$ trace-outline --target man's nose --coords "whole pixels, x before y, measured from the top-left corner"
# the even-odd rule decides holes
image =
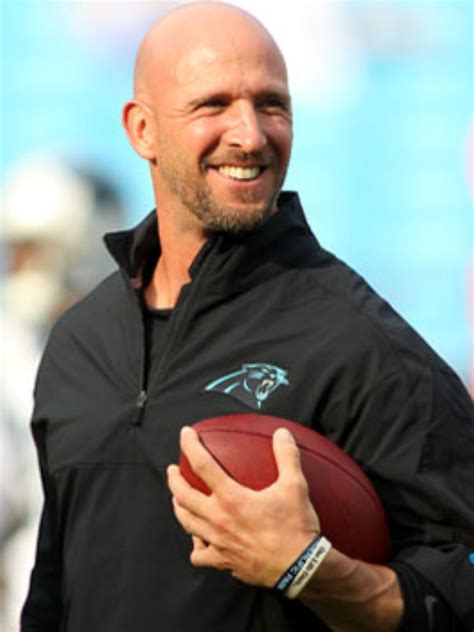
[[[262,127],[261,115],[255,108],[253,103],[246,101],[241,101],[235,104],[230,115],[230,123],[227,135],[227,141],[232,147],[237,147],[243,151],[248,152],[259,151],[266,145],[267,141],[266,135]]]

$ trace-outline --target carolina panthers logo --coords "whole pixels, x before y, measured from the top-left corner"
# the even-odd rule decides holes
[[[212,382],[205,387],[205,391],[219,391],[233,396],[247,404],[260,409],[262,404],[278,387],[290,385],[287,379],[287,371],[276,366],[262,363],[245,363],[240,370],[224,376]]]

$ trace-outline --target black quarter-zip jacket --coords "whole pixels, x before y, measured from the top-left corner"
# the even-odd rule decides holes
[[[384,504],[391,530],[395,563],[402,562],[431,582],[466,625],[474,626],[474,567],[469,556],[474,546],[474,429],[471,400],[455,374],[360,276],[318,244],[307,224],[295,193],[282,193],[278,212],[257,230],[243,236],[214,235],[203,248],[190,269],[191,282],[183,288],[169,323],[169,331],[151,380],[148,375],[141,290],[160,255],[155,214],[151,213],[136,229],[106,236],[107,246],[121,268],[64,315],[54,327],[38,373],[32,425],[46,494],[36,562],[22,618],[22,632],[243,632],[286,632],[327,628],[300,603],[239,582],[224,572],[190,566],[191,541],[174,519],[164,470],[177,460],[179,429],[204,418],[228,413],[257,412],[287,418],[318,430],[356,459],[373,482]]]

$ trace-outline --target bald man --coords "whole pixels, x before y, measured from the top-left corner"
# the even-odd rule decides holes
[[[454,374],[360,277],[320,246],[309,229],[295,193],[281,193],[292,144],[292,117],[285,62],[270,34],[251,15],[227,5],[202,3],[180,7],[154,26],[143,39],[137,58],[133,98],[123,108],[123,124],[134,150],[148,162],[157,208],[136,229],[108,235],[105,240],[120,269],[60,320],[52,332],[38,375],[33,424],[45,493],[36,564],[22,618],[22,632],[244,632],[276,632],[334,630],[443,632],[473,628],[474,544],[474,432],[470,399]],[[280,429],[272,439],[279,475],[274,485],[257,493],[242,487],[227,476],[200,443],[190,424],[213,415],[256,412],[289,418],[320,431],[354,457],[371,477],[385,506],[393,540],[393,559],[384,567],[349,558],[326,541],[317,512],[311,504],[293,436]],[[189,487],[175,464],[180,444],[194,468],[213,491],[209,497]],[[309,556],[313,561],[305,586],[289,568]],[[233,388],[219,388],[226,376],[247,376]]]

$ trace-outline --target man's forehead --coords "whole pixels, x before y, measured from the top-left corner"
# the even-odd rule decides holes
[[[238,42],[229,40],[218,42],[199,42],[196,46],[188,48],[177,58],[174,68],[174,78],[180,83],[189,83],[206,80],[211,83],[217,77],[213,73],[219,72],[219,77],[223,79],[227,73],[229,78],[239,72],[244,73],[258,70],[263,74],[268,74],[269,78],[274,77],[286,82],[286,70],[284,64],[270,47],[254,46],[243,46]],[[172,70],[173,64],[168,68]]]
[[[254,18],[248,14],[228,5],[198,3],[177,10],[153,27],[146,36],[139,52],[139,59],[142,63],[137,63],[137,69],[154,83],[161,78],[180,82],[189,82],[193,77],[198,78],[203,76],[207,71],[212,72],[212,66],[218,63],[239,63],[242,67],[251,66],[258,59],[269,67],[272,73],[284,75],[286,81],[286,68],[282,55],[268,31]]]
[[[187,50],[179,56],[176,62],[175,73],[176,80],[181,83],[193,82],[194,79],[201,80],[206,74],[210,72],[212,67],[219,59],[219,54],[215,47],[203,42],[197,44],[192,50]]]

